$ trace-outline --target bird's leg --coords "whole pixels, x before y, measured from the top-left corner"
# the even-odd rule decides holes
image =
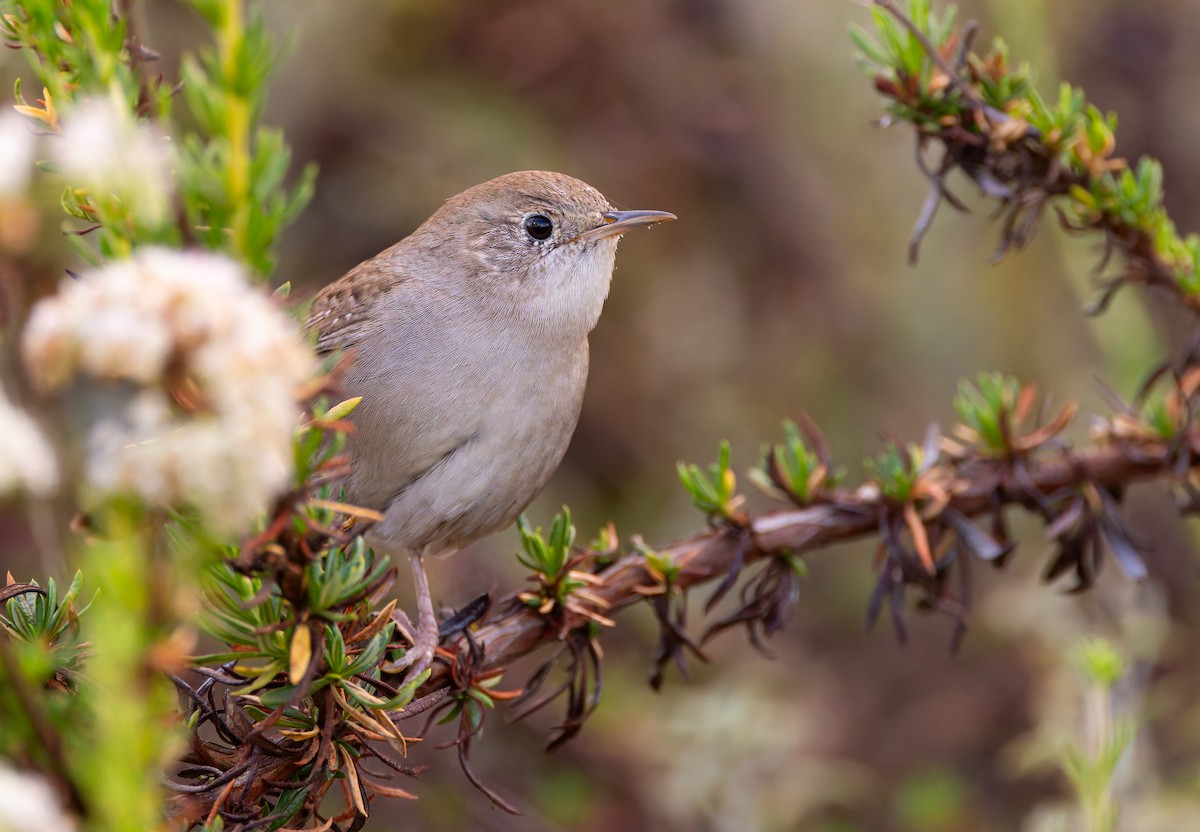
[[[431,666],[433,656],[439,641],[438,623],[434,609],[426,572],[424,567],[421,552],[414,550],[409,553],[417,605],[418,618],[416,631],[413,635],[414,643],[401,659],[393,663],[383,665],[382,669],[389,673],[397,673],[408,667],[412,668],[406,678],[413,679]]]
[[[426,571],[424,567],[421,552],[414,551],[409,554],[416,596],[418,617],[416,639],[411,652],[416,654],[417,658],[409,678],[414,678],[422,673],[431,665],[434,653],[439,643],[439,625],[433,604]]]

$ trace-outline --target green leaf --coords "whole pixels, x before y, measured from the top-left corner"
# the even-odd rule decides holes
[[[866,59],[881,67],[887,67],[890,63],[888,56],[874,39],[860,26],[853,23],[850,27],[850,36],[855,45]]]
[[[552,581],[559,577],[571,558],[571,551],[577,530],[571,521],[570,509],[564,505],[562,509],[553,519],[548,538],[543,535],[541,528],[534,528],[530,526],[526,517],[522,515],[518,518],[517,526],[521,539],[523,552],[518,552],[517,556],[520,563]]]
[[[271,813],[278,817],[270,825],[270,830],[277,830],[289,823],[304,804],[305,799],[311,790],[307,787],[303,786],[298,788],[285,791],[278,799]]]
[[[708,467],[707,473],[694,464],[677,463],[677,472],[681,483],[690,495],[695,506],[711,517],[731,518],[740,499],[735,497],[736,485],[736,478],[730,467],[730,447],[727,440],[721,440],[717,463]]]

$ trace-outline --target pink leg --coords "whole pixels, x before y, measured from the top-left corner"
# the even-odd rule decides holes
[[[434,609],[426,573],[420,552],[412,551],[410,555],[410,563],[416,596],[418,619],[414,636],[415,642],[402,658],[391,664],[383,665],[382,670],[391,673],[397,673],[407,667],[413,667],[406,677],[412,679],[429,668],[439,640],[438,633],[438,623]]]

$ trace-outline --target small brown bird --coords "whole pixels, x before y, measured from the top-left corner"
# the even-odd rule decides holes
[[[319,352],[355,351],[344,382],[347,393],[364,397],[352,418],[356,429],[348,442],[354,468],[345,488],[347,500],[385,515],[367,534],[368,542],[386,552],[409,555],[417,592],[419,624],[413,648],[389,672],[412,665],[414,675],[428,666],[437,643],[437,626],[421,556],[452,552],[511,523],[538,494],[561,461],[578,420],[588,369],[588,333],[595,327],[610,285],[618,239],[626,231],[677,218],[662,211],[618,211],[591,185],[557,172],[527,171],[505,175],[453,196],[410,236],[358,266],[316,295],[307,324],[318,333]]]

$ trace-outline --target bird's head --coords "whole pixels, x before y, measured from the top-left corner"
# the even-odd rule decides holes
[[[428,250],[462,258],[461,269],[440,269],[444,280],[460,283],[443,289],[477,294],[511,314],[572,336],[578,329],[583,336],[595,326],[610,285],[618,239],[628,231],[677,218],[663,211],[616,210],[599,191],[582,181],[557,172],[525,171],[508,174],[471,188],[448,200],[418,231]]]

